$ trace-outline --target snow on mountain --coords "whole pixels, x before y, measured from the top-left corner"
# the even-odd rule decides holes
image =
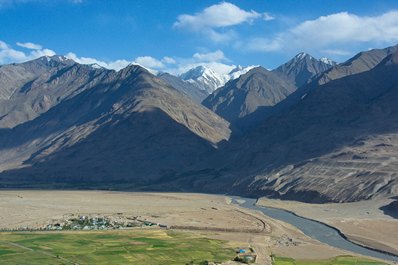
[[[209,94],[213,93],[217,88],[224,86],[227,81],[238,78],[241,75],[247,73],[251,69],[256,66],[250,66],[246,67],[238,66],[236,67],[227,74],[223,74],[219,73],[212,69],[206,66],[201,65],[194,68],[178,76],[181,78],[181,79],[190,83],[197,87],[198,89],[206,91]]]
[[[210,94],[211,93],[216,89],[221,86],[226,82],[225,78],[211,69],[205,66],[198,66],[180,75],[181,79],[190,83],[202,90],[204,90],[208,93]]]
[[[333,66],[337,64],[336,62],[326,57],[323,57],[318,60],[324,63],[327,64],[328,64]]]
[[[256,66],[250,66],[244,67],[239,65],[231,71],[228,75],[229,76],[228,80],[233,80],[238,78],[242,75],[246,73],[252,69],[256,67],[258,67],[258,65]]]

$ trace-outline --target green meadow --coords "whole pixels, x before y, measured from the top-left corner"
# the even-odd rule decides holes
[[[274,257],[274,265],[387,265],[384,263],[356,257],[348,256],[340,256],[335,258],[326,260],[295,260],[291,258],[279,257]]]
[[[16,264],[20,265],[27,264],[31,265],[36,264],[44,265],[49,264],[150,264],[156,265],[160,264],[164,265],[173,264],[200,264],[206,261],[226,261],[234,258],[234,249],[221,240],[214,240],[192,234],[161,230],[146,230],[107,231],[71,232],[26,232],[0,233],[0,263],[9,265]]]

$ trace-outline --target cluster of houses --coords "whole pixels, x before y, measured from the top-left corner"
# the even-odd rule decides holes
[[[63,218],[63,220],[54,221],[46,226],[44,230],[103,230],[124,229],[136,227],[161,226],[160,224],[153,223],[146,221],[141,220],[136,217],[115,216],[111,215],[107,216],[89,215],[81,215],[73,216],[73,215],[68,218]]]

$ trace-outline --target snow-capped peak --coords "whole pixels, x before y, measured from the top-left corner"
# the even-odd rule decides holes
[[[326,64],[333,65],[337,65],[335,64],[337,63],[332,60],[328,58],[324,57],[323,57],[318,60]]]
[[[209,76],[218,78],[219,77],[216,72],[205,66],[202,65],[195,67],[180,75],[181,79],[186,80],[192,79],[194,80],[201,77],[205,76]]]
[[[194,85],[200,89],[205,91],[210,94],[230,80],[235,79],[244,74],[256,66],[252,66],[244,67],[239,65],[235,67],[228,73],[220,73],[204,65],[200,65],[178,76],[181,78],[181,79]]]
[[[200,89],[203,90],[207,91],[209,94],[219,87],[225,84],[226,81],[224,77],[213,70],[205,66],[201,65],[200,65],[180,75],[179,77],[183,80],[191,83]]]
[[[296,59],[301,60],[308,56],[312,57],[310,55],[304,52],[301,52],[295,56]]]

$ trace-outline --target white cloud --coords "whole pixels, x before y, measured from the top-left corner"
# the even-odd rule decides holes
[[[74,53],[70,52],[64,56],[78,63],[83,64],[88,64],[88,65],[92,64],[96,64],[100,66],[108,69],[112,69],[117,71],[126,67],[133,62],[125,60],[118,60],[107,62],[95,59],[96,58],[86,57],[79,57]]]
[[[384,44],[398,41],[398,11],[391,11],[378,16],[359,16],[345,12],[338,13],[320,17],[316,19],[305,21],[287,31],[279,33],[273,38],[254,38],[250,40],[244,45],[249,49],[259,51],[284,51],[290,49],[299,49],[304,50],[309,48],[313,50],[322,49],[331,51],[342,50],[338,47],[343,47],[346,45],[351,45],[367,43],[379,43]]]
[[[162,61],[156,59],[150,56],[140,56],[142,57],[138,57],[134,60],[137,64],[150,68],[164,68],[164,63],[163,65]]]
[[[170,57],[166,56],[160,59],[155,58],[151,56],[140,56],[131,61],[123,59],[111,61],[98,60],[98,59],[90,57],[80,57],[71,51],[64,56],[78,63],[87,65],[96,64],[102,67],[118,71],[126,67],[131,64],[137,64],[144,67],[153,73],[157,73],[158,71],[167,72],[178,75],[200,65],[206,66],[221,74],[227,74],[236,66],[227,64],[226,64],[229,60],[221,50],[217,50],[215,51],[194,53],[191,57],[187,58]],[[6,43],[0,40],[0,64],[14,63],[18,63],[36,59],[43,56],[52,56],[57,54],[53,50],[41,47],[43,46],[29,42],[24,43],[18,42],[17,46],[22,48],[22,50],[18,50],[11,47]]]
[[[252,23],[254,20],[262,17],[266,20],[274,19],[268,13],[261,14],[253,10],[249,11],[246,11],[231,3],[227,2],[221,2],[221,3],[210,6],[201,11],[194,14],[195,15],[183,14],[178,16],[177,21],[173,24],[173,28],[186,29],[191,31],[200,32],[215,42],[227,41],[235,37],[236,33],[231,30],[220,32],[214,29],[229,27],[245,23]]]
[[[320,51],[325,54],[331,55],[344,56],[350,55],[352,54],[351,52],[339,49],[328,49]]]
[[[0,40],[0,64],[24,62],[38,58],[42,56],[50,56],[55,55],[55,51],[48,49],[43,49],[41,45],[30,43],[17,43],[17,45],[30,50],[29,52],[26,52],[14,49],[4,42]],[[30,47],[32,48],[28,48],[28,46]]]
[[[252,21],[257,18],[258,18],[262,15],[254,11],[247,11],[243,10],[236,6],[230,3],[226,2],[219,3],[206,8],[201,12],[191,15],[185,14],[178,16],[178,20],[174,23],[174,27],[181,28],[186,28],[196,30],[206,27],[214,28],[231,26],[240,24],[244,22],[248,22]]]
[[[263,12],[263,19],[266,21],[270,21],[275,19],[276,18],[269,13],[265,12],[264,14]]]
[[[167,56],[160,59],[155,58],[150,56],[143,56],[135,58],[132,63],[140,65],[146,68],[153,73],[162,72],[166,72],[177,75],[187,71],[200,65],[209,67],[219,73],[224,74],[228,73],[235,68],[235,65],[230,65],[223,63],[229,61],[228,59],[221,50],[217,50],[213,52],[209,52],[195,53],[190,57],[186,58],[172,57]]]
[[[200,53],[198,52],[193,54],[192,57],[186,58],[174,58],[176,64],[166,66],[165,68],[159,70],[173,74],[177,75],[187,71],[198,66],[205,66],[221,74],[226,74],[236,67],[235,65],[231,65],[224,63],[230,61],[224,54],[221,50],[217,50],[213,52],[204,52]]]
[[[23,43],[19,42],[16,43],[16,44],[21,47],[28,49],[38,50],[42,49],[42,46],[41,45],[30,42]]]
[[[227,59],[224,54],[221,50],[218,50],[214,52],[204,53],[197,53],[193,54],[193,58],[199,61],[204,62],[216,62],[223,61],[227,60]]]
[[[167,57],[164,57],[162,61],[167,64],[175,64],[176,62],[173,58],[169,57],[165,56]]]

